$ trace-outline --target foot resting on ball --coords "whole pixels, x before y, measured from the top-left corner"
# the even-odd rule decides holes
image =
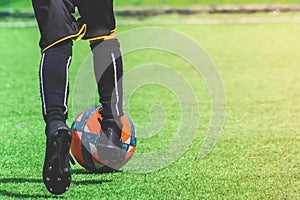
[[[110,162],[112,164],[120,163],[120,164],[124,161],[125,157],[125,153],[123,149],[123,144],[121,140],[121,133],[122,127],[116,123],[113,119],[108,119],[100,121],[101,126],[100,135],[100,136],[97,142],[97,148],[99,160],[105,162],[103,163],[108,163],[108,166],[110,166]]]

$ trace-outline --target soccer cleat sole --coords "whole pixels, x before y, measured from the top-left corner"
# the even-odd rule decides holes
[[[53,194],[62,194],[68,190],[71,182],[71,177],[69,159],[69,151],[72,137],[68,129],[63,128],[58,130],[57,133],[47,139],[47,147],[44,164],[43,171],[43,180],[47,190]]]

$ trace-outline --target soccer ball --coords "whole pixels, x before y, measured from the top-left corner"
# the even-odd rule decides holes
[[[127,163],[132,156],[135,151],[136,147],[136,138],[135,129],[133,124],[130,118],[125,114],[121,117],[121,121],[123,125],[121,137],[123,145],[123,150],[125,154],[125,159],[117,163],[109,163],[99,160],[99,155],[102,153],[97,150],[96,145],[98,139],[100,135],[101,126],[98,119],[103,119],[98,109],[101,109],[101,106],[94,106],[83,111],[74,121],[71,127],[72,133],[72,137],[71,150],[72,154],[78,163],[83,167],[91,172],[102,173],[114,171],[119,169]]]

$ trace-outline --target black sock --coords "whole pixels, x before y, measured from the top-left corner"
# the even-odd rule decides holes
[[[72,53],[72,40],[67,40],[50,48],[43,53],[41,62],[40,71],[40,89],[42,101],[43,110],[43,114],[45,122],[48,123],[54,120],[60,120],[65,121],[68,116],[68,109],[67,105],[69,88],[68,81],[68,69],[70,65]]]
[[[119,119],[123,114],[123,65],[119,42],[116,38],[107,40],[95,42],[91,44],[91,49],[93,50],[94,66],[94,71],[98,86],[98,91],[100,98],[99,100],[103,108],[100,112],[104,119],[108,119],[112,118]]]

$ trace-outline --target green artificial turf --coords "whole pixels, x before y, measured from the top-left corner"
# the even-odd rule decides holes
[[[299,199],[300,161],[299,153],[300,85],[299,60],[300,42],[299,38],[300,26],[296,23],[221,24],[210,25],[158,24],[154,26],[177,31],[193,39],[206,50],[218,68],[223,81],[226,94],[226,119],[222,133],[214,149],[203,159],[199,159],[199,152],[207,131],[211,114],[211,100],[206,86],[201,76],[196,73],[188,62],[169,52],[155,49],[145,49],[129,53],[124,56],[125,70],[126,74],[144,64],[151,63],[160,63],[172,68],[188,81],[196,96],[200,114],[197,134],[187,151],[175,162],[159,170],[146,173],[121,172],[106,174],[88,174],[78,163],[73,167],[72,174],[73,181],[69,191],[58,197],[51,195],[44,187],[41,176],[45,144],[44,125],[41,114],[41,106],[39,92],[39,72],[40,52],[38,46],[39,33],[37,28],[0,28],[0,111],[0,130],[1,134],[0,147],[0,199],[41,199],[45,198],[88,199]],[[173,140],[178,130],[181,115],[179,107],[183,102],[179,102],[175,94],[166,88],[156,84],[149,84],[138,89],[132,96],[126,111],[137,126],[150,124],[149,111],[153,105],[160,104],[165,110],[167,120],[164,127],[155,135],[149,138],[138,137],[137,153],[145,153],[162,149]],[[89,51],[88,43],[81,41],[75,43],[73,60],[70,72],[71,93],[70,98],[70,118],[67,123],[71,125],[74,118],[71,104],[75,80],[78,72]],[[120,25],[117,30],[120,35],[126,31],[146,26],[134,25]],[[185,46],[178,41],[178,48]],[[154,117],[155,122],[161,120]]]
[[[299,3],[299,1],[297,0],[286,0],[282,1],[278,0],[272,0],[261,2],[263,1],[256,0],[252,1],[246,0],[235,1],[231,0],[221,0],[217,1],[205,0],[204,1],[200,0],[144,0],[140,1],[136,0],[131,0],[129,1],[115,1],[117,6],[118,5],[124,5],[128,6],[133,5],[209,5],[232,4],[242,5],[245,4],[282,4],[295,3]]]
[[[173,5],[173,6],[184,5],[221,5],[228,4],[232,5],[234,4],[238,5],[249,4],[300,4],[299,0],[273,0],[263,1],[256,0],[252,1],[248,0],[238,0],[240,1],[234,0],[236,1],[228,0],[218,0],[220,1],[202,0],[126,0],[128,1],[115,0],[115,5],[118,6],[157,6],[164,5],[168,6]],[[6,7],[14,8],[12,7],[19,8],[30,7],[31,5],[31,1],[25,0],[2,0],[0,4],[0,8],[8,8]]]

